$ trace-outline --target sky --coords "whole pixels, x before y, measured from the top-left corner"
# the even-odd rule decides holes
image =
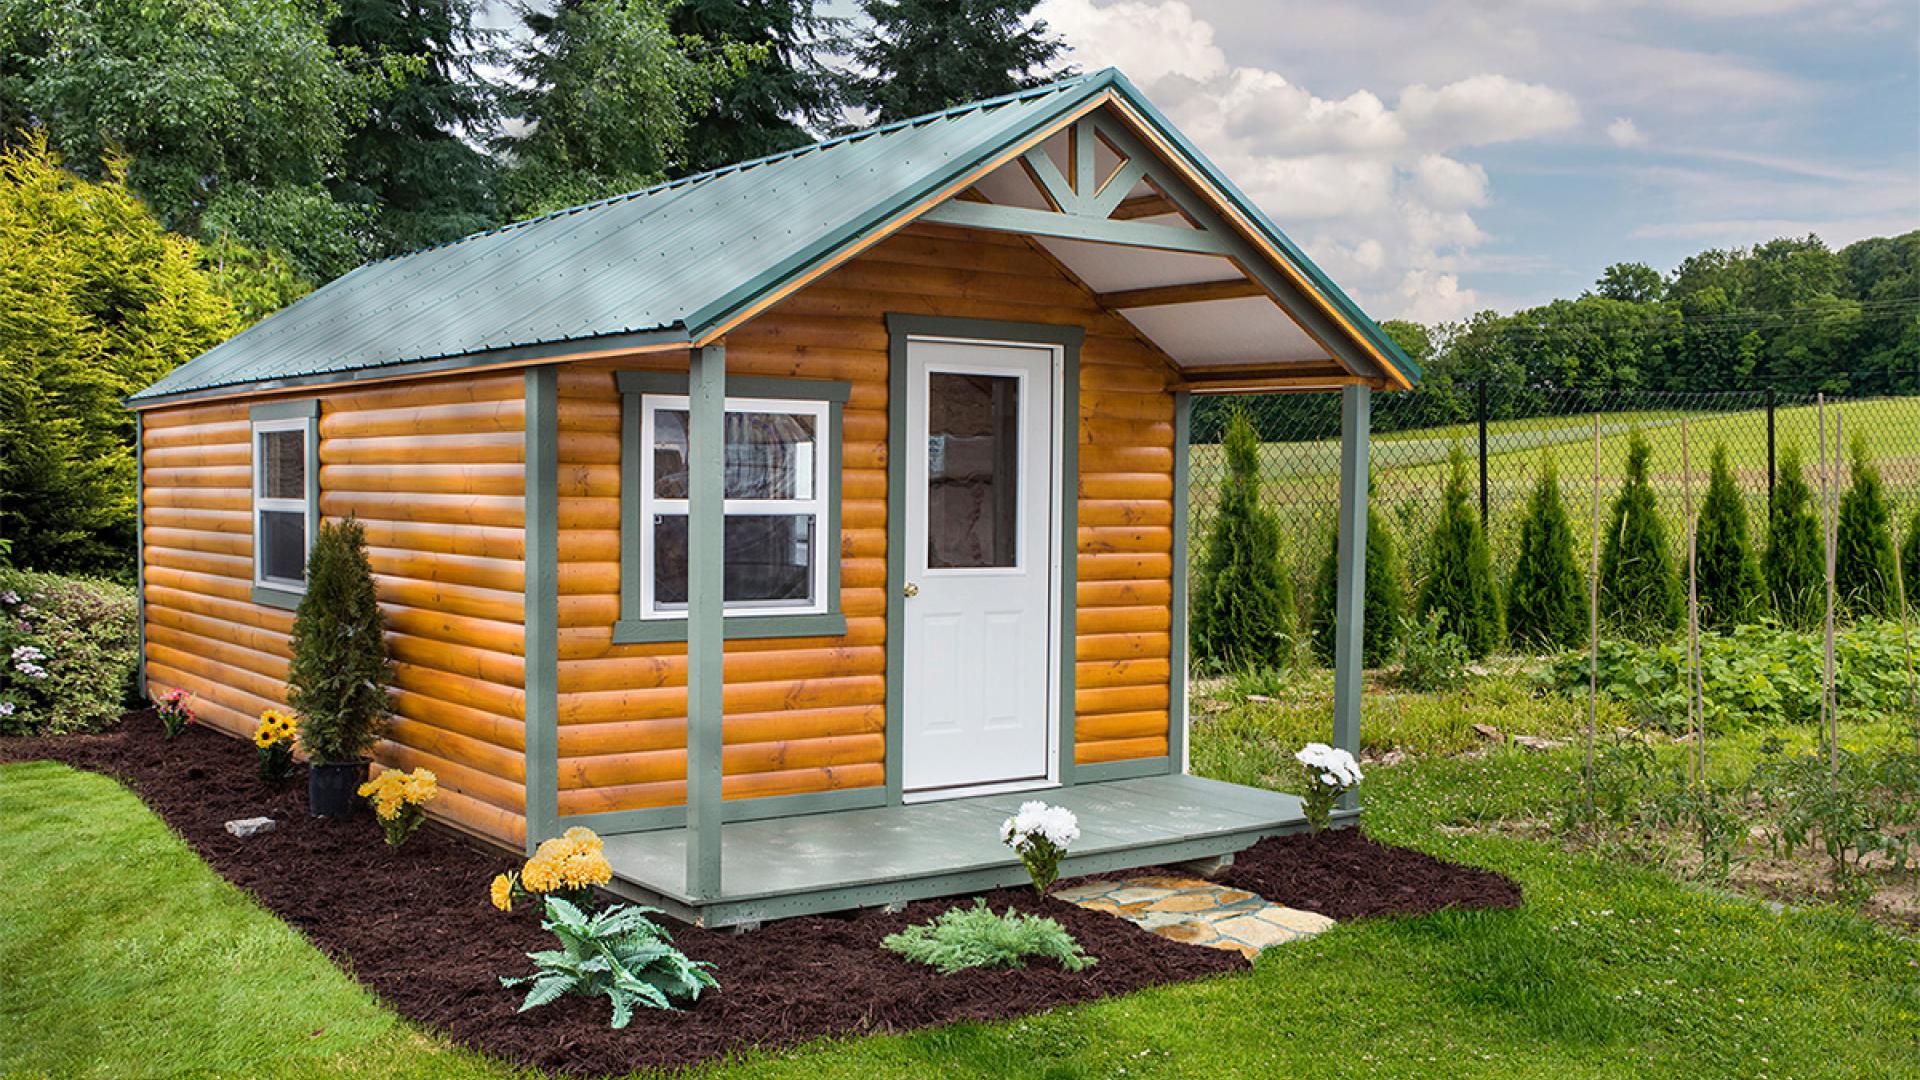
[[[1117,66],[1374,317],[1436,322],[1578,295],[1614,262],[1639,261],[1666,272],[1693,252],[1815,232],[1832,246],[1920,228],[1920,2],[1913,0],[1199,0],[1041,0],[1034,13],[1064,37],[1080,70]],[[854,0],[826,0],[826,14],[853,15]]]

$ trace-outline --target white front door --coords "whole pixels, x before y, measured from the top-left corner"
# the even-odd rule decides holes
[[[905,540],[903,719],[903,788],[923,796],[983,787],[1044,784],[1054,773],[1052,722],[1055,679],[1053,619],[1057,551],[1055,375],[1059,354],[1052,346],[914,339],[907,349]]]

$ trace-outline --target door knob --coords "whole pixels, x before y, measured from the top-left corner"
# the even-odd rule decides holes
[[[920,590],[917,584],[912,582],[907,582],[904,587],[904,595],[909,598],[917,596]]]

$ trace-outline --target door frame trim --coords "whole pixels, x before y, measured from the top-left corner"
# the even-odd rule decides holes
[[[904,667],[905,501],[907,458],[906,405],[908,389],[908,345],[912,338],[939,338],[988,343],[1054,347],[1060,351],[1061,367],[1054,408],[1058,422],[1054,447],[1056,504],[1054,523],[1060,542],[1051,634],[1056,657],[1054,717],[1054,782],[1063,788],[1075,784],[1075,636],[1076,620],[1080,353],[1086,330],[1080,326],[918,315],[890,312],[885,315],[889,338],[885,719],[885,781],[887,805],[903,804],[904,722]],[[939,797],[957,797],[973,789],[942,789]]]

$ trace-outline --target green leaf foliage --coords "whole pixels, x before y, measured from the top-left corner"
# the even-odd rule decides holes
[[[1407,602],[1403,582],[1405,572],[1389,519],[1370,504],[1368,509],[1362,644],[1363,664],[1367,667],[1379,667],[1392,662],[1402,621],[1406,615]],[[1334,659],[1338,581],[1338,528],[1330,531],[1326,554],[1321,561],[1315,585],[1310,634],[1315,655],[1327,663]]]
[[[1700,508],[1695,539],[1695,559],[1700,625],[1706,629],[1723,629],[1751,620],[1759,613],[1764,585],[1751,538],[1745,500],[1732,473],[1724,442],[1714,447],[1707,491]]]
[[[1765,582],[1775,616],[1786,626],[1805,630],[1822,622],[1825,602],[1825,563],[1821,527],[1798,447],[1790,445],[1782,452],[1777,469],[1763,563]]]
[[[342,521],[323,521],[311,547],[306,570],[306,590],[298,607],[292,633],[287,701],[300,715],[300,742],[317,762],[340,763],[356,761],[370,749],[385,715],[391,672],[362,526],[352,516]]]
[[[1009,909],[1003,914],[995,914],[982,898],[971,908],[953,907],[928,923],[916,925],[882,939],[882,947],[913,962],[931,966],[944,976],[975,968],[1024,968],[1029,957],[1052,959],[1068,972],[1081,972],[1097,963],[1056,920]]]
[[[1032,18],[1038,0],[861,0],[861,8],[872,24],[871,32],[855,47],[854,56],[865,72],[852,84],[852,103],[876,113],[878,121],[889,122],[938,111],[967,102],[1008,94],[1064,75],[1053,67],[1064,51],[1064,43],[1042,20]]]
[[[1465,645],[1471,658],[1485,658],[1499,645],[1502,636],[1501,613],[1493,577],[1490,550],[1481,521],[1469,498],[1466,456],[1457,442],[1450,451],[1450,466],[1441,509],[1428,544],[1426,572],[1418,598],[1416,617],[1423,622],[1437,618],[1441,629],[1458,637]]]
[[[529,987],[520,1012],[548,1004],[567,994],[608,997],[612,1004],[612,1028],[626,1028],[636,1007],[673,1010],[677,1003],[695,1001],[704,989],[718,988],[709,963],[692,960],[672,944],[669,932],[648,918],[657,909],[618,904],[589,916],[563,898],[547,896],[542,927],[555,935],[562,947],[527,954],[537,968],[533,975],[500,978],[503,987]]]
[[[132,694],[138,661],[138,609],[132,589],[108,582],[0,569],[0,735],[55,734],[102,729],[119,720]]]
[[[1274,515],[1260,504],[1259,439],[1244,411],[1235,413],[1228,426],[1223,445],[1229,472],[1194,582],[1191,629],[1196,659],[1224,669],[1281,665],[1289,658],[1298,621],[1292,579],[1280,558],[1280,527]]]
[[[1908,611],[1920,610],[1920,511],[1916,511],[1906,530],[1905,539],[1900,551],[1902,577]]]
[[[806,125],[827,130],[844,121],[839,112],[845,78],[825,64],[824,56],[850,47],[834,21],[816,12],[813,0],[679,0],[670,13],[671,28],[679,36],[698,40],[708,51],[744,45],[761,51],[762,57],[744,68],[739,78],[717,89],[690,124],[682,157],[670,171],[676,176],[697,173],[803,146],[816,140]]]
[[[1843,613],[1852,618],[1889,616],[1895,612],[1894,543],[1891,512],[1878,470],[1867,460],[1865,439],[1856,437],[1852,448],[1850,488],[1840,497],[1836,531],[1835,580],[1836,602]]]
[[[1639,640],[1658,640],[1680,629],[1685,617],[1684,591],[1648,474],[1652,448],[1637,429],[1630,437],[1626,479],[1612,507],[1608,532],[1604,535],[1601,562],[1600,604],[1601,618],[1620,633]]]
[[[134,420],[121,401],[237,329],[234,313],[199,268],[200,253],[192,240],[166,233],[115,172],[99,183],[77,178],[38,137],[0,152],[0,534],[10,538],[9,562],[22,567],[132,579],[134,544]]]
[[[1588,634],[1587,581],[1576,560],[1573,535],[1551,456],[1544,457],[1540,476],[1530,497],[1520,530],[1519,545],[1507,594],[1507,631],[1514,644],[1553,647],[1571,647],[1585,640]]]

